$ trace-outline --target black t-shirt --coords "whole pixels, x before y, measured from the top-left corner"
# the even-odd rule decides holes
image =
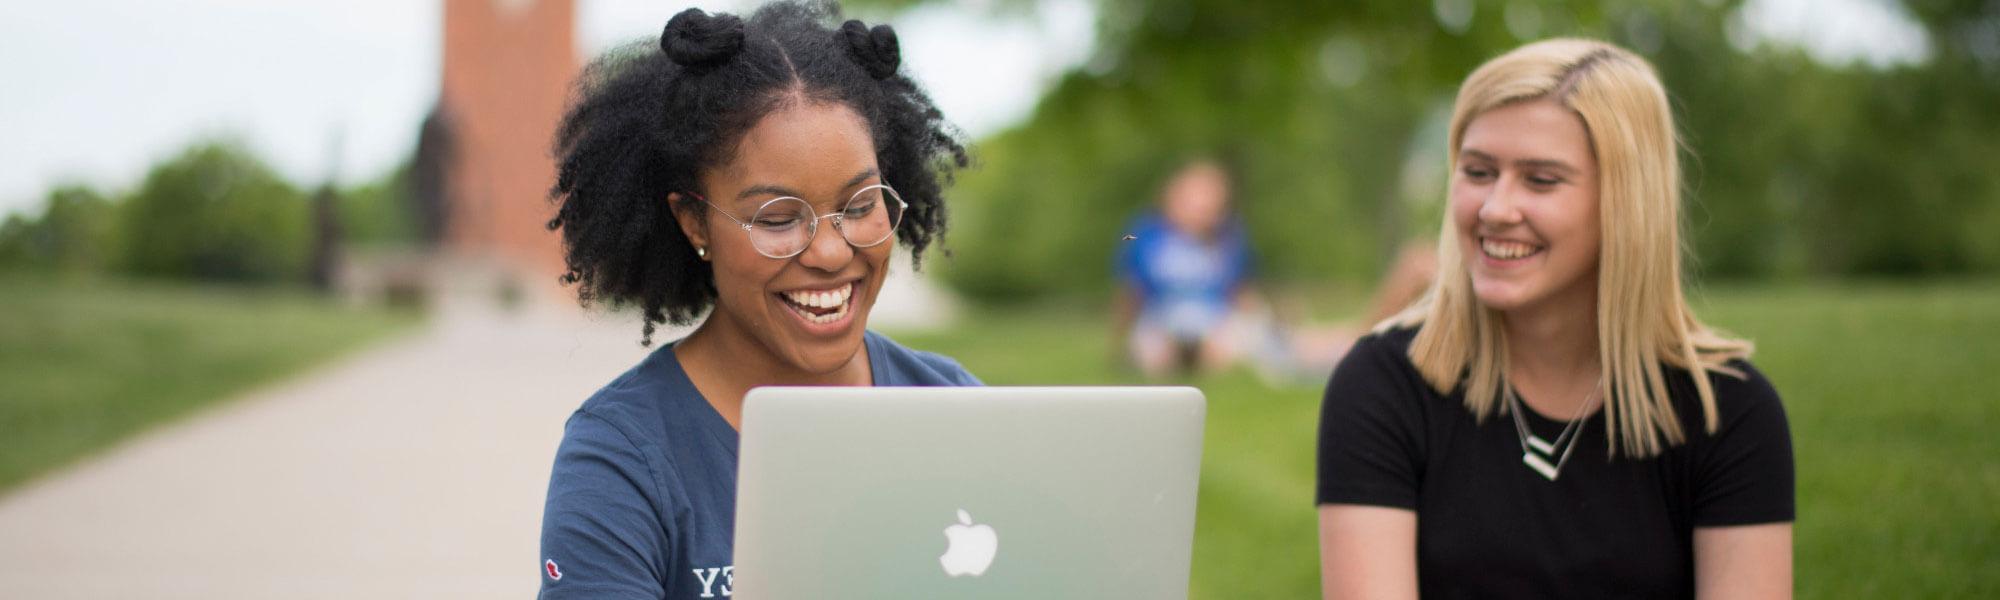
[[[1651,459],[1609,458],[1602,409],[1581,424],[1579,444],[1554,482],[1526,467],[1512,417],[1498,413],[1479,423],[1464,405],[1462,388],[1444,396],[1429,387],[1406,355],[1416,330],[1407,328],[1361,337],[1335,370],[1324,397],[1319,434],[1317,502],[1321,504],[1363,504],[1409,509],[1416,512],[1419,589],[1425,598],[1687,598],[1693,595],[1692,532],[1697,527],[1790,522],[1794,513],[1794,476],[1787,420],[1774,388],[1746,361],[1731,362],[1748,377],[1711,373],[1719,417],[1717,432],[1708,435],[1689,371],[1667,368],[1668,388],[1688,440]],[[1565,425],[1529,410],[1523,412],[1534,435],[1554,441]]]

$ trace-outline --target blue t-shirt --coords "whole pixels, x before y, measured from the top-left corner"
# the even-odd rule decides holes
[[[1141,294],[1140,321],[1145,325],[1163,328],[1178,338],[1192,340],[1206,336],[1228,316],[1235,292],[1250,278],[1252,255],[1240,225],[1232,220],[1221,226],[1221,231],[1210,240],[1205,241],[1175,229],[1156,213],[1139,219],[1130,231],[1136,237],[1125,245],[1118,258],[1119,276]]]
[[[733,575],[732,550],[739,435],[695,388],[669,345],[656,351],[585,401],[567,422],[549,485],[541,537],[542,598],[698,599],[731,596]],[[981,383],[948,357],[907,349],[876,333],[863,336],[875,386],[975,386]]]

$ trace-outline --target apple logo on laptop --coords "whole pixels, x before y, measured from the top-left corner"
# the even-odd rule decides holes
[[[958,523],[945,528],[944,533],[947,539],[947,549],[939,560],[945,572],[952,577],[964,575],[979,576],[990,566],[997,552],[997,534],[993,528],[984,524],[974,524],[968,513],[960,508],[957,512]]]

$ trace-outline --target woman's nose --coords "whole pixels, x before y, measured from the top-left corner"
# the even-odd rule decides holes
[[[1496,224],[1513,224],[1521,221],[1521,215],[1517,202],[1519,195],[1518,187],[1511,178],[1503,177],[1490,188],[1477,214],[1481,222]]]
[[[852,258],[854,250],[845,238],[843,233],[837,225],[838,219],[830,219],[821,225],[807,247],[798,257],[801,263],[808,267],[825,271],[836,271],[845,266]]]

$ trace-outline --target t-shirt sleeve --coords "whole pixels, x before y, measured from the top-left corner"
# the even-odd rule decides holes
[[[1361,504],[1416,509],[1420,459],[1418,434],[1421,430],[1421,416],[1416,405],[1420,399],[1411,397],[1406,384],[1399,383],[1398,352],[1378,335],[1363,336],[1337,366],[1324,393],[1319,429],[1316,503],[1321,504]]]
[[[1694,518],[1695,526],[1722,526],[1785,522],[1794,520],[1795,476],[1788,422],[1777,392],[1761,374],[1744,362],[1731,365],[1744,371],[1747,377],[1740,379],[1726,374],[1713,377],[1721,422],[1715,435],[1707,441],[1705,451],[1697,455]]]
[[[602,419],[580,411],[569,420],[558,451],[548,490],[541,536],[542,568],[540,599],[547,600],[574,598],[641,598],[652,600],[665,597],[661,575],[667,563],[658,509],[658,490],[643,454],[624,434]]]
[[[957,386],[972,387],[980,387],[984,386],[982,381],[965,369],[959,368],[953,376],[953,385]]]
[[[930,353],[919,354],[938,375],[944,386],[977,387],[984,386],[983,382],[964,368],[955,360],[941,355]]]

